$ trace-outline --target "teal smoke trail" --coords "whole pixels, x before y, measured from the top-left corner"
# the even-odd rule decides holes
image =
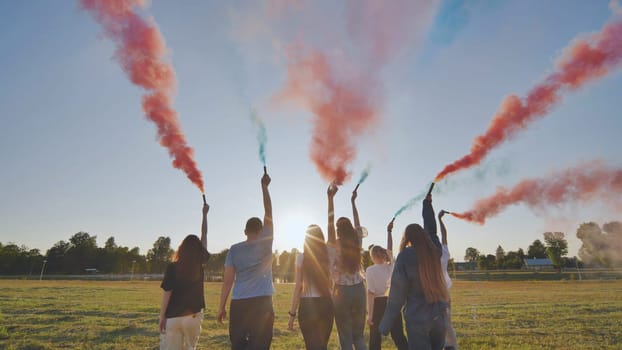
[[[419,193],[419,194],[407,201],[407,203],[402,206],[394,215],[394,219],[401,214],[401,213],[410,208],[421,201],[427,196],[428,192],[432,192],[434,187],[434,183],[431,183],[431,185],[428,191],[423,191]]]
[[[251,119],[253,123],[257,129],[257,140],[259,144],[259,156],[260,160],[265,167],[266,165],[266,151],[267,135],[265,126],[263,122],[259,117],[255,109],[251,109],[251,114],[250,112]]]
[[[403,205],[400,209],[397,210],[393,217],[396,218],[406,210],[412,207],[424,199],[428,191],[424,191],[407,201],[407,203]]]
[[[371,165],[368,165],[363,171],[361,175],[357,184],[359,185],[363,183],[369,175],[371,169]]]

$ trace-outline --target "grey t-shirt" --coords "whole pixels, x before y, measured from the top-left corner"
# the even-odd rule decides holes
[[[232,296],[232,300],[243,299],[261,296],[271,296],[274,292],[274,288],[272,280],[272,253],[273,233],[268,229],[265,226],[258,238],[252,241],[246,241],[235,244],[230,248],[225,261],[225,267],[235,267],[235,277]]]

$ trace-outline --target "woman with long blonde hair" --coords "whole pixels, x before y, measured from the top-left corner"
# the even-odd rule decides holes
[[[310,225],[306,231],[304,245],[304,252],[296,257],[295,274],[295,286],[289,316],[288,328],[293,331],[295,318],[298,310],[298,320],[305,344],[306,350],[326,350],[333,326],[334,314],[333,305],[331,297],[332,287],[332,282],[330,277],[328,252],[323,233],[320,227],[316,225]]]
[[[430,194],[423,202],[423,215],[425,229],[417,224],[411,224],[406,227],[400,246],[400,252],[396,260],[391,280],[391,287],[387,307],[379,328],[380,332],[384,335],[388,334],[395,319],[404,307],[404,312],[409,349],[426,349],[439,350],[443,348],[446,330],[446,310],[449,300],[449,294],[444,280],[440,261],[441,253],[441,245],[436,232],[436,222]]]

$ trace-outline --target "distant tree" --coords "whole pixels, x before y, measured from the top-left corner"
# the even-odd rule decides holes
[[[517,251],[517,253],[518,257],[522,260],[525,259],[526,256],[523,249],[521,248],[520,247]]]
[[[71,244],[62,240],[53,245],[47,252],[46,255],[47,262],[46,267],[46,272],[51,274],[68,273],[65,268],[67,264],[65,257],[71,246]]]
[[[477,260],[478,268],[481,270],[492,270],[496,268],[496,256],[491,254],[487,254],[489,255],[480,255],[478,259]]]
[[[86,232],[78,232],[69,239],[70,246],[65,255],[64,260],[64,268],[65,272],[77,274],[81,274],[85,272],[85,268],[97,268],[97,253],[96,236],[92,236]]]
[[[499,245],[496,250],[495,259],[496,267],[500,269],[504,268],[505,266],[505,252],[503,248]]]
[[[113,251],[114,250],[117,248],[117,244],[115,242],[115,238],[112,236],[106,240],[104,247],[105,250]]]
[[[290,252],[284,251],[280,254],[278,259],[279,265],[279,273],[278,275],[282,282],[291,282],[294,280],[295,268],[295,260],[298,252],[295,248]]]
[[[225,262],[229,249],[225,249],[220,252],[216,253],[209,252],[211,253],[210,258],[206,266],[205,271],[208,275],[209,278],[214,279],[222,278],[224,271],[224,266]]]
[[[563,257],[567,256],[568,250],[568,242],[564,237],[564,233],[560,232],[544,232],[544,238],[546,245],[546,252],[549,258],[553,264],[560,272],[563,265]]]
[[[524,254],[525,253],[521,254],[522,251],[519,247],[519,251],[516,252],[512,251],[508,252],[505,256],[504,263],[504,267],[508,269],[519,269],[523,267],[524,263]]]
[[[171,261],[174,251],[171,247],[171,241],[170,237],[165,237],[161,236],[153,243],[153,248],[148,251],[147,256],[147,260],[149,263],[151,273],[163,273],[168,263]]]
[[[545,258],[547,257],[546,248],[542,242],[538,239],[537,239],[529,246],[527,254],[527,258],[531,259],[536,258]]]
[[[476,263],[480,255],[480,253],[477,249],[472,247],[468,247],[465,252],[464,260],[468,262],[475,263]]]

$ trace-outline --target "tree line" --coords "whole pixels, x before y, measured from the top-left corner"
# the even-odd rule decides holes
[[[37,249],[30,249],[25,246],[19,246],[14,243],[0,244],[0,275],[38,275],[45,265],[44,274],[82,274],[96,272],[106,274],[162,274],[174,253],[170,237],[159,236],[146,254],[141,255],[138,247],[131,248],[118,245],[113,237],[109,237],[105,242],[103,247],[98,247],[96,241],[97,237],[86,232],[78,232],[71,236],[68,241],[62,240],[56,243],[43,254]],[[537,238],[528,248],[526,253],[522,248],[506,252],[499,244],[494,254],[484,254],[472,246],[466,249],[464,259],[470,267],[484,270],[495,269],[523,269],[525,259],[538,258],[549,258],[556,268],[589,266],[598,267],[622,267],[622,222],[614,221],[600,226],[593,222],[580,224],[575,235],[583,242],[576,257],[568,258],[568,245],[563,232],[547,232],[543,234],[543,242]],[[297,249],[273,253],[273,272],[274,278],[284,282],[293,282]],[[211,280],[217,280],[222,276],[224,264],[228,249],[213,254],[205,267],[205,272]],[[363,253],[363,263],[365,267],[372,264],[368,251]]]
[[[622,222],[613,221],[600,226],[593,222],[580,224],[576,232],[576,237],[581,240],[582,244],[578,252],[578,257],[567,257],[568,251],[568,243],[563,232],[547,232],[543,234],[544,243],[538,239],[534,240],[525,253],[522,247],[515,251],[506,252],[500,244],[494,254],[482,254],[476,248],[470,247],[466,249],[464,259],[468,263],[467,268],[484,270],[503,269],[522,269],[525,265],[525,259],[537,259],[548,258],[556,269],[576,267],[622,267]]]

